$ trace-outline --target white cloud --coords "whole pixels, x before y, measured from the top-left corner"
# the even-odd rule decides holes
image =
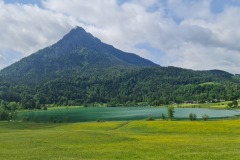
[[[6,4],[3,3],[3,1],[0,1],[0,33],[1,31],[0,40],[0,53],[1,57],[5,56],[6,58],[5,50],[10,50],[18,52],[18,53],[26,56],[42,48],[55,43],[59,39],[74,26],[75,22],[71,19],[62,15],[63,14],[54,13],[51,11],[44,10],[35,5]],[[0,68],[2,68],[6,66],[4,62],[5,61],[1,61]],[[11,59],[15,59],[16,54],[13,54]],[[22,57],[21,55],[17,58]]]
[[[0,30],[1,34],[0,45],[0,56],[3,49],[11,49],[27,55],[39,49],[54,43],[70,30],[70,28],[76,25],[80,25],[97,37],[103,41],[125,51],[133,52],[162,65],[174,65],[182,67],[200,70],[205,69],[222,69],[234,73],[239,73],[238,69],[240,65],[238,61],[240,57],[239,53],[240,49],[238,43],[240,39],[240,33],[239,29],[240,23],[240,8],[237,6],[226,5],[221,13],[211,13],[212,2],[208,0],[166,0],[162,1],[156,0],[131,0],[120,3],[116,0],[70,0],[43,0],[43,9],[37,6],[29,5],[5,4],[0,0]],[[142,44],[148,44],[149,48],[139,47]]]
[[[56,0],[48,0],[43,3],[45,7],[56,12],[60,12],[64,14],[69,16],[73,16],[78,19],[78,21],[84,23],[83,27],[94,35],[98,37],[104,41],[104,42],[109,43],[122,50],[130,52],[134,52],[138,51],[137,53],[146,58],[149,58],[150,53],[145,50],[140,50],[135,47],[137,44],[147,42],[152,40],[158,38],[161,31],[161,27],[168,27],[163,23],[159,23],[159,21],[163,21],[166,23],[172,23],[171,20],[164,20],[161,11],[151,12],[146,11],[150,7],[154,5],[158,5],[158,0],[145,1],[147,0],[136,0],[118,5],[117,1],[113,0],[90,0],[86,1],[80,0],[74,0],[70,3],[66,0],[62,0],[61,3]]]

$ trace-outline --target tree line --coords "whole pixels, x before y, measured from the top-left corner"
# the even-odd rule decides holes
[[[39,109],[50,105],[55,106],[71,106],[78,105],[89,106],[102,104],[113,107],[116,106],[128,106],[143,105],[141,106],[151,105],[155,106],[160,105],[176,103],[193,102],[203,103],[208,102],[215,102],[225,100],[237,100],[240,96],[240,86],[239,79],[231,75],[224,75],[213,72],[203,72],[181,69],[173,67],[147,67],[149,68],[131,69],[126,68],[121,70],[117,69],[108,69],[108,71],[88,74],[85,72],[79,75],[78,74],[66,75],[62,74],[51,80],[48,80],[42,83],[37,83],[33,84],[2,81],[0,84],[0,99],[3,103],[10,104],[14,103],[18,109]],[[2,105],[4,109],[6,104]]]

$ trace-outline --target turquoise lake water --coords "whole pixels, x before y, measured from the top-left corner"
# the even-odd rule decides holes
[[[128,120],[136,120],[145,119],[149,117],[158,118],[158,120],[163,112],[167,118],[167,108],[147,107],[110,107],[106,108],[90,107],[88,108],[79,108],[59,109],[49,110],[29,111],[19,112],[17,118],[18,120],[25,119],[31,121],[35,120],[43,122],[55,120],[64,122],[65,121],[77,122],[81,122],[101,120],[111,121]],[[193,113],[197,115],[197,118],[202,118],[202,115],[207,114],[211,118],[225,118],[232,117],[240,115],[240,110],[209,109],[205,108],[175,108],[174,111],[175,111],[174,116],[177,119],[188,119],[190,113]]]

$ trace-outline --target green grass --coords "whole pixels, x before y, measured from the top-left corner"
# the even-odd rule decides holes
[[[52,160],[55,159],[101,159],[105,160],[118,159],[132,159],[185,160],[203,160],[228,159],[232,160],[239,159],[240,141],[240,120],[227,120],[223,121],[198,121],[194,122],[186,121],[138,121],[116,122],[91,122],[63,124],[53,124],[10,122],[0,122],[0,160],[11,159],[23,160],[42,159]]]
[[[83,106],[59,106],[57,107],[48,107],[48,110],[53,110],[66,109],[72,109],[79,108],[83,108]]]
[[[223,102],[211,103],[207,103],[191,104],[186,104],[174,105],[174,107],[190,108],[208,108],[221,109],[225,109],[227,105],[230,101],[225,101]]]

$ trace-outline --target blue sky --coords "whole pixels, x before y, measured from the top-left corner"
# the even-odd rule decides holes
[[[29,4],[41,6],[41,0],[5,0],[3,1],[7,4],[11,3],[9,4],[14,3],[12,4],[16,3],[25,4]]]
[[[0,0],[0,32],[2,33],[0,37],[0,69],[38,50],[54,43],[60,39],[77,25],[82,27],[103,41],[125,51],[135,53],[139,55],[163,66],[174,66],[198,70],[221,69],[233,73],[239,73],[240,48],[238,44],[240,37],[240,33],[239,29],[240,23],[240,0],[86,0],[66,0]]]
[[[212,0],[211,3],[211,8],[210,8],[213,13],[219,13],[223,11],[225,6],[240,6],[240,1],[238,0]],[[13,3],[28,4],[39,5],[37,6],[42,7],[41,2],[41,0],[4,0],[5,3]],[[132,0],[117,0],[117,2],[121,5],[130,1]],[[159,0],[161,3],[166,4],[167,0]],[[197,0],[186,0],[184,1],[189,2],[195,1]],[[154,7],[153,8],[154,10]]]
[[[223,12],[225,7],[230,6],[240,6],[240,1],[238,0],[213,0],[211,4],[211,11],[214,13],[219,13]]]

